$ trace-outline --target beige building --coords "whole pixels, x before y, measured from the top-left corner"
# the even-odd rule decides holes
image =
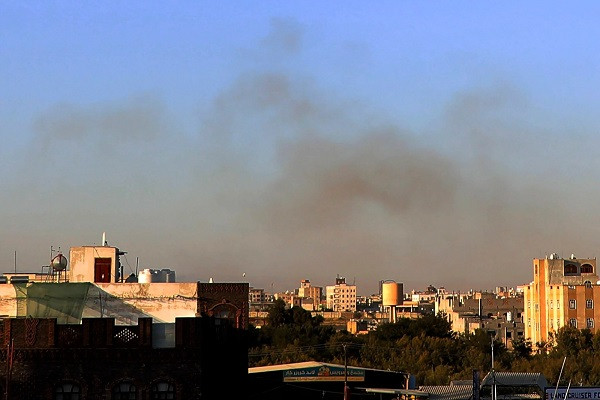
[[[594,332],[598,329],[597,324],[600,320],[600,308],[596,306],[600,301],[600,292],[599,279],[596,268],[596,259],[578,259],[573,255],[568,259],[559,258],[555,253],[544,259],[533,259],[534,280],[524,289],[524,313],[525,335],[533,344],[551,341],[550,333],[555,332],[560,328],[567,325],[581,329],[587,328]]]
[[[311,311],[320,309],[322,295],[323,291],[323,287],[313,286],[307,278],[301,281],[300,287],[298,290],[298,297],[312,300],[312,307]]]
[[[347,285],[345,277],[336,277],[336,284],[332,286],[326,286],[326,307],[334,311],[356,311],[356,285]]]

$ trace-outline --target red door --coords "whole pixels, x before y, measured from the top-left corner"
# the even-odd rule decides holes
[[[111,283],[111,274],[110,276],[111,268],[111,258],[96,258],[94,268],[94,282],[101,283]]]

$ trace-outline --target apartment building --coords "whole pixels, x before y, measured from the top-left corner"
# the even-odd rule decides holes
[[[525,336],[531,340],[534,345],[541,342],[549,342],[551,338],[550,333],[555,332],[560,328],[567,325],[580,329],[587,328],[594,332],[598,329],[596,322],[600,322],[600,308],[596,306],[600,301],[600,290],[596,259],[578,259],[573,255],[568,259],[563,259],[554,253],[543,259],[533,259],[534,280],[524,289],[524,312]]]
[[[312,311],[321,309],[321,300],[323,291],[323,287],[312,286],[308,279],[303,279],[300,284],[300,288],[298,290],[298,297],[305,299],[311,299],[312,303],[312,309],[309,310]],[[308,308],[304,306],[302,307],[308,309]],[[304,304],[306,302],[303,300]]]
[[[356,311],[356,285],[348,285],[345,278],[338,275],[335,281],[335,285],[330,286],[326,286],[326,307],[334,311]]]

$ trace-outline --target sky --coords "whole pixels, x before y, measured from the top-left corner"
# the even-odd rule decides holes
[[[598,179],[600,168],[600,45],[599,4],[594,2],[386,2],[262,2],[146,1],[69,2],[2,1],[0,13],[0,270],[13,271],[16,257],[19,271],[38,271],[49,262],[51,249],[100,244],[103,231],[109,243],[126,252],[125,273],[134,271],[137,257],[141,268],[172,268],[180,281],[245,281],[269,291],[292,290],[302,278],[323,286],[333,283],[337,274],[358,285],[359,295],[376,292],[379,280],[403,282],[406,291],[432,285],[453,290],[484,289],[525,284],[532,280],[532,259],[553,253],[590,259],[600,254],[600,211]]]

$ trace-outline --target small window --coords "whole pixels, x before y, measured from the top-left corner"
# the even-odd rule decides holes
[[[569,308],[572,309],[576,309],[576,300],[572,299],[570,299],[569,302]]]
[[[553,300],[550,300],[549,305],[550,305],[550,309],[553,309]]]
[[[112,394],[112,400],[136,400],[136,389],[135,385],[131,382],[121,382],[113,387]]]
[[[590,264],[585,264],[581,265],[581,273],[593,273],[593,266]]]
[[[560,303],[557,299],[556,305],[556,309],[560,309]]]
[[[590,329],[594,328],[594,319],[592,318],[588,318],[586,321],[586,325],[588,329]]]
[[[575,318],[571,318],[569,321],[569,325],[574,328],[577,328],[577,320]]]
[[[592,283],[589,281],[585,281],[584,284],[586,288],[590,288],[592,287]]]
[[[589,309],[593,309],[593,299],[587,299],[586,302],[586,308]]]
[[[161,381],[156,383],[152,386],[152,400],[171,400],[175,399],[175,389],[174,385],[168,382]]]
[[[55,387],[54,396],[55,400],[80,400],[80,388],[77,384],[66,382],[60,384]]]

